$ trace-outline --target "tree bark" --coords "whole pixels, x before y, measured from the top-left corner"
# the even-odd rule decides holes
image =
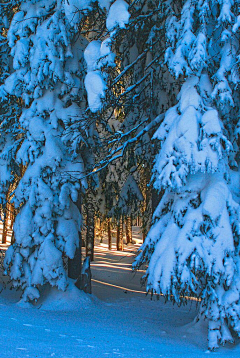
[[[103,243],[103,235],[104,231],[103,224],[103,220],[102,222],[100,218],[99,232],[100,242],[101,243]]]
[[[127,244],[132,243],[132,220],[131,216],[128,216],[126,219],[125,223],[126,227],[126,238]]]
[[[111,219],[109,218],[107,219],[108,235],[108,249],[111,250],[112,248],[112,239],[111,224]]]
[[[13,230],[13,226],[16,214],[15,216],[15,209],[13,205],[11,205],[10,218],[10,228],[11,232]]]
[[[11,219],[11,209],[12,209],[10,204],[8,202],[6,205],[3,225],[2,242],[4,244],[8,243],[7,242],[7,238],[8,230],[10,230],[10,227],[9,222]],[[9,200],[9,196],[7,196],[7,200]]]
[[[117,250],[119,251],[123,251],[123,218],[121,217],[117,226]]]
[[[3,226],[2,239],[2,243],[5,244],[6,244],[7,238],[7,230],[8,232],[7,228],[7,224],[8,218],[7,213],[6,211],[6,215],[4,219]]]
[[[87,205],[87,213],[86,224],[87,228],[86,237],[86,257],[90,257],[90,261],[93,261],[94,259],[94,247],[95,227],[95,222],[94,217],[95,213],[94,206],[91,202],[88,202]]]
[[[11,244],[12,246],[15,242],[15,237],[14,232],[12,232],[11,239]]]
[[[142,234],[142,238],[143,244],[145,241],[146,237],[146,233],[144,231]]]

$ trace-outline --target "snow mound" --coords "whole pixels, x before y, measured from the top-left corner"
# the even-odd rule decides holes
[[[94,303],[95,299],[90,295],[85,293],[77,288],[74,284],[74,280],[70,280],[66,291],[60,291],[55,287],[51,287],[42,302],[40,307],[42,310],[53,311],[77,311],[81,309],[87,309],[91,308]]]
[[[28,309],[34,308],[33,304],[29,302],[27,302],[23,299],[22,299],[16,303],[17,306],[21,308]]]

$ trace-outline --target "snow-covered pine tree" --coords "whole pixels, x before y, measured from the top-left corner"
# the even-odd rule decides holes
[[[21,165],[26,166],[26,170],[15,192],[14,201],[19,210],[14,226],[16,242],[8,249],[5,260],[6,269],[9,273],[14,286],[19,287],[24,291],[23,300],[39,299],[39,286],[47,282],[64,290],[67,285],[67,279],[63,264],[63,254],[72,259],[79,244],[79,234],[81,227],[80,209],[77,204],[81,191],[86,185],[86,181],[81,179],[84,173],[84,159],[88,158],[87,139],[92,133],[86,126],[84,91],[84,64],[83,51],[88,43],[77,30],[90,8],[90,1],[78,2],[71,0],[66,1],[44,0],[40,1],[29,0],[21,2],[8,31],[8,39],[13,59],[13,70],[0,89],[2,98],[13,95],[22,100],[23,108],[19,123],[24,132],[24,141],[18,149],[16,156],[17,162]]]
[[[166,112],[165,119],[156,132],[154,138],[161,143],[161,149],[156,157],[153,177],[155,189],[165,192],[153,216],[152,226],[134,266],[138,267],[143,263],[148,263],[148,268],[146,272],[147,290],[162,294],[168,299],[180,303],[185,300],[185,295],[192,295],[201,299],[201,313],[209,320],[208,343],[210,349],[215,349],[221,343],[233,340],[230,330],[236,332],[240,337],[240,324],[239,237],[240,233],[239,220],[239,151],[236,145],[238,136],[239,96],[237,88],[239,83],[239,67],[238,63],[239,45],[239,1],[219,0],[204,0],[198,1],[186,0],[182,2],[169,1],[164,3],[167,16],[166,27],[167,48],[165,55],[167,65],[170,71],[182,85],[176,104]]]
[[[20,112],[21,102],[8,96],[6,96],[1,104],[0,113],[0,202],[3,214],[3,233],[2,241],[5,242],[6,238],[6,219],[9,215],[8,214],[9,205],[8,201],[14,187],[14,182],[19,179],[20,169],[15,160],[17,150],[22,141],[22,131],[19,127],[18,122]],[[0,5],[0,85],[5,81],[11,70],[12,66],[12,62],[10,54],[10,49],[7,42],[7,33],[10,22],[13,16],[13,7],[16,6],[16,2],[12,1],[10,7],[8,2],[2,2]]]

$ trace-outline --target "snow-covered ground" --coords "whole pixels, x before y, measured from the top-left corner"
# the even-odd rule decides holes
[[[131,265],[139,244],[137,239],[137,245],[125,246],[125,252],[108,251],[106,243],[98,244],[95,251],[95,260],[92,264],[93,287],[93,295],[87,295],[76,289],[71,281],[68,290],[64,294],[54,289],[45,288],[44,297],[35,307],[19,303],[20,293],[4,289],[0,296],[0,315],[1,325],[0,358],[6,357],[11,358],[46,358],[50,357],[61,358],[87,358],[122,357],[128,358],[183,357],[205,357],[209,355],[216,357],[240,357],[240,345],[227,345],[216,352],[211,353],[207,350],[206,331],[206,326],[204,322],[194,324],[193,320],[196,314],[196,301],[189,301],[188,305],[180,308],[169,304],[165,304],[162,298],[158,301],[145,295],[144,291],[139,282],[142,273],[132,274]]]

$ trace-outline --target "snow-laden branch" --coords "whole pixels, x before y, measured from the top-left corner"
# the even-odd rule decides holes
[[[118,83],[121,78],[132,68],[142,59],[144,58],[149,51],[151,47],[160,42],[160,39],[157,40],[143,51],[131,64],[127,65],[124,69],[114,80],[112,84],[112,86],[113,86]]]
[[[124,141],[124,143],[116,148],[111,150],[109,154],[102,160],[97,163],[94,167],[93,171],[89,173],[81,179],[88,177],[99,172],[105,168],[111,163],[122,157],[123,157],[127,147],[131,144],[135,143],[140,140],[141,137],[145,134],[153,130],[154,130],[155,127],[161,123],[164,117],[164,113],[158,116],[134,137],[128,140]],[[144,121],[133,129],[126,133],[123,133],[119,139],[114,140],[108,143],[113,143],[118,142],[127,136],[128,136],[134,131],[139,128],[142,124],[148,120],[148,118],[147,117]]]

